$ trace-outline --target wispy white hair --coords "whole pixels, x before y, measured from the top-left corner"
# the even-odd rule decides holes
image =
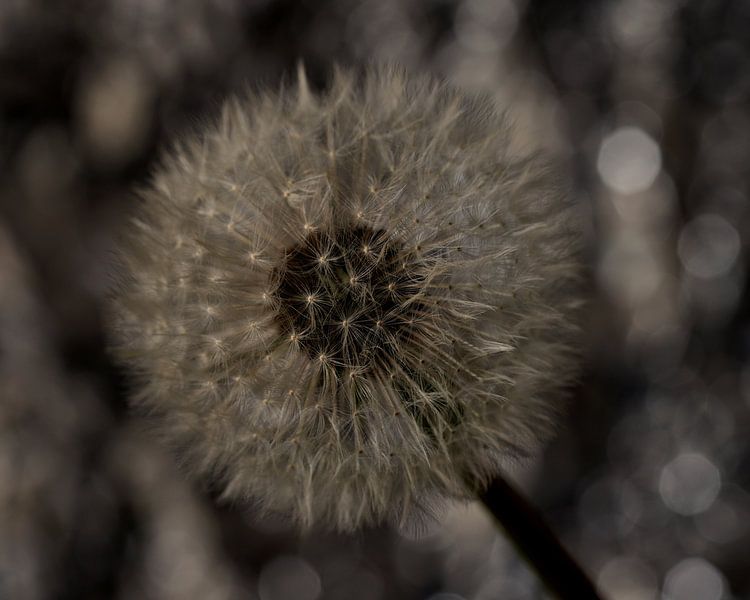
[[[201,134],[183,141],[166,159],[145,191],[120,248],[120,269],[112,319],[116,354],[134,371],[134,403],[149,413],[156,431],[174,446],[188,471],[219,485],[227,498],[251,501],[265,510],[287,514],[304,526],[322,524],[345,530],[380,522],[412,523],[443,500],[470,495],[465,481],[488,481],[506,461],[528,454],[553,432],[562,396],[576,372],[577,247],[579,229],[557,172],[543,158],[509,153],[510,128],[488,98],[469,95],[429,77],[412,78],[398,68],[380,67],[360,76],[338,69],[328,92],[312,94],[302,73],[296,85],[227,101],[220,118]]]

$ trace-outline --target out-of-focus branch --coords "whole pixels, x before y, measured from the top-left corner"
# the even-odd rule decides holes
[[[564,600],[597,600],[602,599],[594,585],[580,566],[565,548],[537,508],[503,477],[496,477],[485,490],[479,493],[479,498],[494,517],[504,529],[515,546],[537,573],[549,590]]]

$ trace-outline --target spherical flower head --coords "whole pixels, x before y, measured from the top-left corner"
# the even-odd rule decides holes
[[[386,521],[410,525],[446,499],[468,497],[467,481],[486,482],[508,461],[526,455],[552,432],[564,389],[575,373],[578,228],[555,171],[541,158],[511,153],[510,130],[489,99],[468,95],[428,77],[410,78],[397,68],[374,68],[361,77],[339,69],[328,92],[312,95],[302,74],[297,84],[272,93],[228,101],[216,123],[171,153],[146,190],[120,249],[121,274],[113,302],[114,349],[135,375],[133,401],[148,413],[157,432],[176,448],[187,471],[219,486],[227,498],[252,502],[265,510],[287,514],[304,526],[322,524],[345,530]]]

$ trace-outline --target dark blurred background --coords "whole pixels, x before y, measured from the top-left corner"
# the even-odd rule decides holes
[[[141,435],[126,411],[124,378],[107,360],[100,314],[112,244],[137,185],[146,181],[171,140],[217,112],[223,97],[246,86],[277,85],[302,59],[315,87],[325,86],[332,63],[400,62],[414,71],[436,73],[464,87],[492,95],[516,123],[518,149],[544,147],[569,165],[578,200],[586,216],[593,299],[588,312],[585,371],[556,441],[536,460],[513,473],[587,570],[612,600],[722,600],[750,598],[750,327],[746,262],[750,238],[750,1],[744,0],[307,0],[0,0],[0,598],[27,600],[54,598],[325,600],[332,599],[520,600],[546,597],[538,582],[478,505],[457,506],[418,540],[384,528],[349,537],[317,532],[301,537],[281,522],[270,522],[184,482],[172,458]]]

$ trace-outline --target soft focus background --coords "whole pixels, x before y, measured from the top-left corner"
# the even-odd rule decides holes
[[[172,459],[140,435],[126,414],[123,377],[106,360],[99,311],[107,285],[107,259],[134,186],[146,181],[160,153],[180,133],[215,113],[223,97],[245,85],[277,84],[302,58],[315,86],[324,86],[331,64],[387,60],[443,76],[469,89],[491,93],[517,123],[522,147],[543,146],[568,163],[588,226],[588,256],[592,277],[585,371],[557,440],[535,461],[514,473],[597,583],[614,600],[725,600],[750,597],[750,311],[746,263],[750,240],[750,5],[747,0],[243,0],[1,0],[0,5],[0,599],[37,600],[51,598],[341,600],[520,600],[546,597],[539,584],[477,505],[457,507],[419,540],[382,529],[351,537],[314,533],[301,538],[280,522],[263,521],[237,507],[223,505],[183,481]]]

